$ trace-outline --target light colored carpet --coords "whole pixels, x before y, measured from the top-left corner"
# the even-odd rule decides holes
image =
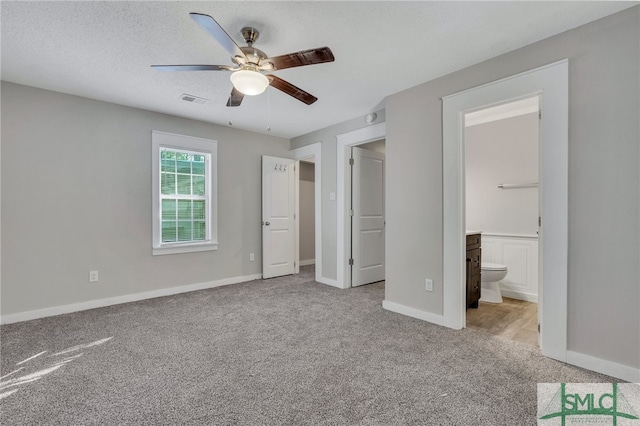
[[[245,425],[536,425],[536,383],[541,382],[609,382],[613,379],[542,357],[538,349],[475,330],[454,331],[383,310],[384,282],[344,291],[313,282],[313,267],[305,267],[300,275],[241,284],[3,326],[0,330],[2,358],[0,391],[0,423],[4,425],[112,425],[117,424],[166,425],[170,424]]]

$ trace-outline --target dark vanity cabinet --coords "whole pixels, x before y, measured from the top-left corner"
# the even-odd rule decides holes
[[[467,308],[478,308],[478,302],[481,296],[481,234],[477,233],[478,234],[470,234],[466,236],[466,304]]]

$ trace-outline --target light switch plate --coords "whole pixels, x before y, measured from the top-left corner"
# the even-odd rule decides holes
[[[434,280],[426,278],[428,279],[425,279],[425,290],[431,292],[433,291],[433,281]]]

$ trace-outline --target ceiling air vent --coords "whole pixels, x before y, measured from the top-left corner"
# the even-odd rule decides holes
[[[199,104],[205,104],[209,102],[209,100],[204,98],[198,97],[193,95],[185,94],[181,94],[181,99],[188,102]]]

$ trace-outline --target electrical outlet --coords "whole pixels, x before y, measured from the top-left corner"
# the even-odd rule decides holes
[[[433,291],[433,281],[434,280],[426,278],[428,279],[425,279],[425,290],[431,292]]]
[[[97,282],[99,281],[99,277],[98,272],[97,270],[93,271],[89,271],[89,282]]]
[[[251,261],[255,261],[255,257],[254,253],[250,253],[249,256],[249,260]]]

